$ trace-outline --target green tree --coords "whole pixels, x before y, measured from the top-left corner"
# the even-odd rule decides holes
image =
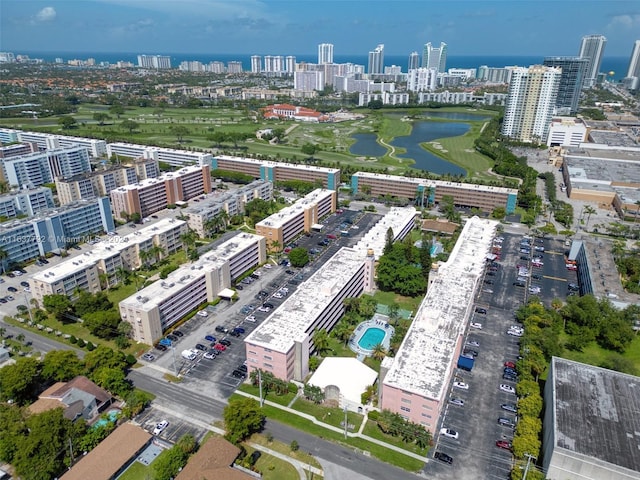
[[[126,378],[125,372],[121,369],[109,367],[101,367],[91,372],[91,379],[98,385],[110,392],[120,397],[124,397],[132,390],[132,386]]]
[[[174,478],[186,464],[188,460],[188,454],[185,453],[184,450],[177,445],[176,445],[161,452],[152,464],[152,468],[154,475],[152,480],[169,480]]]
[[[295,267],[300,268],[306,265],[309,261],[309,257],[307,249],[303,247],[297,247],[292,249],[289,253],[289,258],[291,265]]]
[[[75,352],[70,350],[52,350],[47,352],[42,362],[42,369],[41,374],[44,379],[52,380],[58,382],[71,380],[82,373],[83,369],[82,363]]]
[[[126,130],[131,134],[133,131],[138,129],[139,127],[139,123],[132,120],[126,119],[119,123],[121,127]]]
[[[329,350],[329,337],[326,329],[318,329],[320,330],[315,330],[312,337],[315,348],[317,353],[321,355]]]
[[[372,353],[373,358],[379,361],[382,361],[385,357],[387,353],[386,349],[384,347],[381,343],[379,343],[374,346]]]
[[[103,112],[95,112],[93,115],[93,119],[98,122],[100,126],[103,126],[105,121],[109,119],[110,117],[109,115]]]
[[[390,226],[387,230],[385,238],[385,245],[383,251],[383,255],[390,253],[393,247],[394,239],[395,237],[393,231],[391,227]]]
[[[58,294],[54,294],[50,295],[45,295],[43,298],[43,305],[47,312],[54,315],[58,320],[64,320],[67,314],[71,312],[72,306],[71,302],[66,295]]]
[[[586,205],[583,209],[583,214],[587,214],[587,220],[585,226],[585,230],[588,230],[589,220],[590,222],[591,215],[597,213],[597,210],[591,206],[590,205]]]
[[[321,388],[317,386],[309,384],[305,384],[303,392],[306,399],[310,400],[314,403],[319,404],[323,402],[325,398]]]
[[[125,113],[125,109],[122,105],[114,104],[109,108],[109,112],[114,115],[116,115],[118,119]]]
[[[0,432],[3,432],[0,436],[0,460],[8,463],[12,463],[16,452],[18,439],[28,433],[25,420],[25,411],[15,404],[10,404],[2,402],[0,405]]]
[[[227,439],[233,443],[237,443],[247,438],[254,433],[259,432],[263,426],[265,417],[261,412],[258,402],[250,398],[243,398],[236,400],[231,400],[224,410],[223,415]]]
[[[90,373],[100,367],[116,368],[117,369],[124,370],[128,364],[124,353],[119,351],[115,351],[104,345],[99,345],[95,350],[86,354],[84,358],[85,372]]]
[[[182,143],[183,141],[184,136],[188,135],[190,133],[189,132],[188,128],[182,125],[175,125],[171,127],[171,131],[172,131],[174,135],[176,135],[178,143]]]
[[[112,309],[84,314],[84,324],[92,334],[100,338],[109,339],[117,337],[119,335],[118,326],[121,322],[121,320],[119,312],[112,308]]]
[[[146,392],[136,389],[134,389],[126,395],[125,399],[126,405],[123,410],[123,415],[128,418],[133,418],[149,405],[152,399],[152,396]]]
[[[58,119],[58,123],[62,128],[64,130],[70,129],[74,128],[77,124],[76,118],[69,116],[64,115],[66,116],[63,116]]]
[[[15,364],[7,365],[0,370],[0,399],[6,401],[11,400],[21,405],[34,398],[36,394],[36,388],[39,383],[40,377],[40,364],[36,359],[29,357],[21,357],[17,359]]]
[[[74,311],[78,317],[82,317],[87,314],[109,310],[113,308],[113,304],[104,292],[93,293],[82,290],[79,290],[77,298],[73,305]]]

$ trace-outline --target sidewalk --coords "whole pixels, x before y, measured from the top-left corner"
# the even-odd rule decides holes
[[[426,463],[428,459],[425,457],[379,440],[368,436],[361,433],[364,427],[364,421],[357,433],[347,432],[347,437],[360,438],[370,442]],[[297,415],[310,421],[317,425],[340,434],[344,434],[344,429],[318,421],[314,416],[300,412],[292,408],[286,407],[271,401],[265,399],[264,403],[272,407],[278,408],[292,414]],[[259,397],[253,395],[236,389],[237,394],[260,401]]]

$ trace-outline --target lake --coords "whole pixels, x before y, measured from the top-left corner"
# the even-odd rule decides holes
[[[354,155],[379,157],[384,156],[387,152],[387,148],[384,147],[376,142],[377,138],[377,134],[371,134],[361,133],[352,135],[352,136],[356,141],[350,148],[350,153]]]

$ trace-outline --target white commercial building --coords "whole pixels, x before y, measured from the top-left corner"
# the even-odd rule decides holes
[[[317,90],[323,90],[325,83],[325,76],[323,71],[296,71],[294,74],[294,89],[306,92],[309,92]]]
[[[549,129],[548,138],[546,142],[548,146],[579,147],[587,138],[588,130],[582,119],[570,117],[557,117],[552,119]]]
[[[154,55],[147,55],[143,54],[138,56],[138,67],[144,68],[161,69],[171,69],[171,60],[170,56]]]
[[[409,103],[410,95],[408,92],[384,92],[380,93],[360,93],[358,104],[360,106],[367,106],[372,101],[380,100],[385,105],[405,105]]]
[[[417,69],[409,70],[407,78],[407,90],[415,92],[433,90],[435,90],[437,86],[438,71],[434,68],[419,68]]]
[[[140,157],[147,159],[151,159],[171,165],[180,167],[184,166],[206,164],[211,162],[211,153],[196,152],[167,148],[162,148],[143,145],[115,142],[107,145],[107,152],[109,157],[116,156],[122,156],[134,159]]]

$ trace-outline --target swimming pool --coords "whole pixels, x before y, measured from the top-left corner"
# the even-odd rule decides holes
[[[386,333],[385,330],[379,328],[369,327],[364,333],[358,341],[359,347],[365,350],[373,350],[375,346],[381,343],[385,337]]]
[[[112,423],[116,421],[118,416],[120,413],[120,411],[116,409],[113,409],[108,411],[106,415],[107,415],[108,418],[100,418],[93,426],[96,428],[107,425],[108,423]]]

